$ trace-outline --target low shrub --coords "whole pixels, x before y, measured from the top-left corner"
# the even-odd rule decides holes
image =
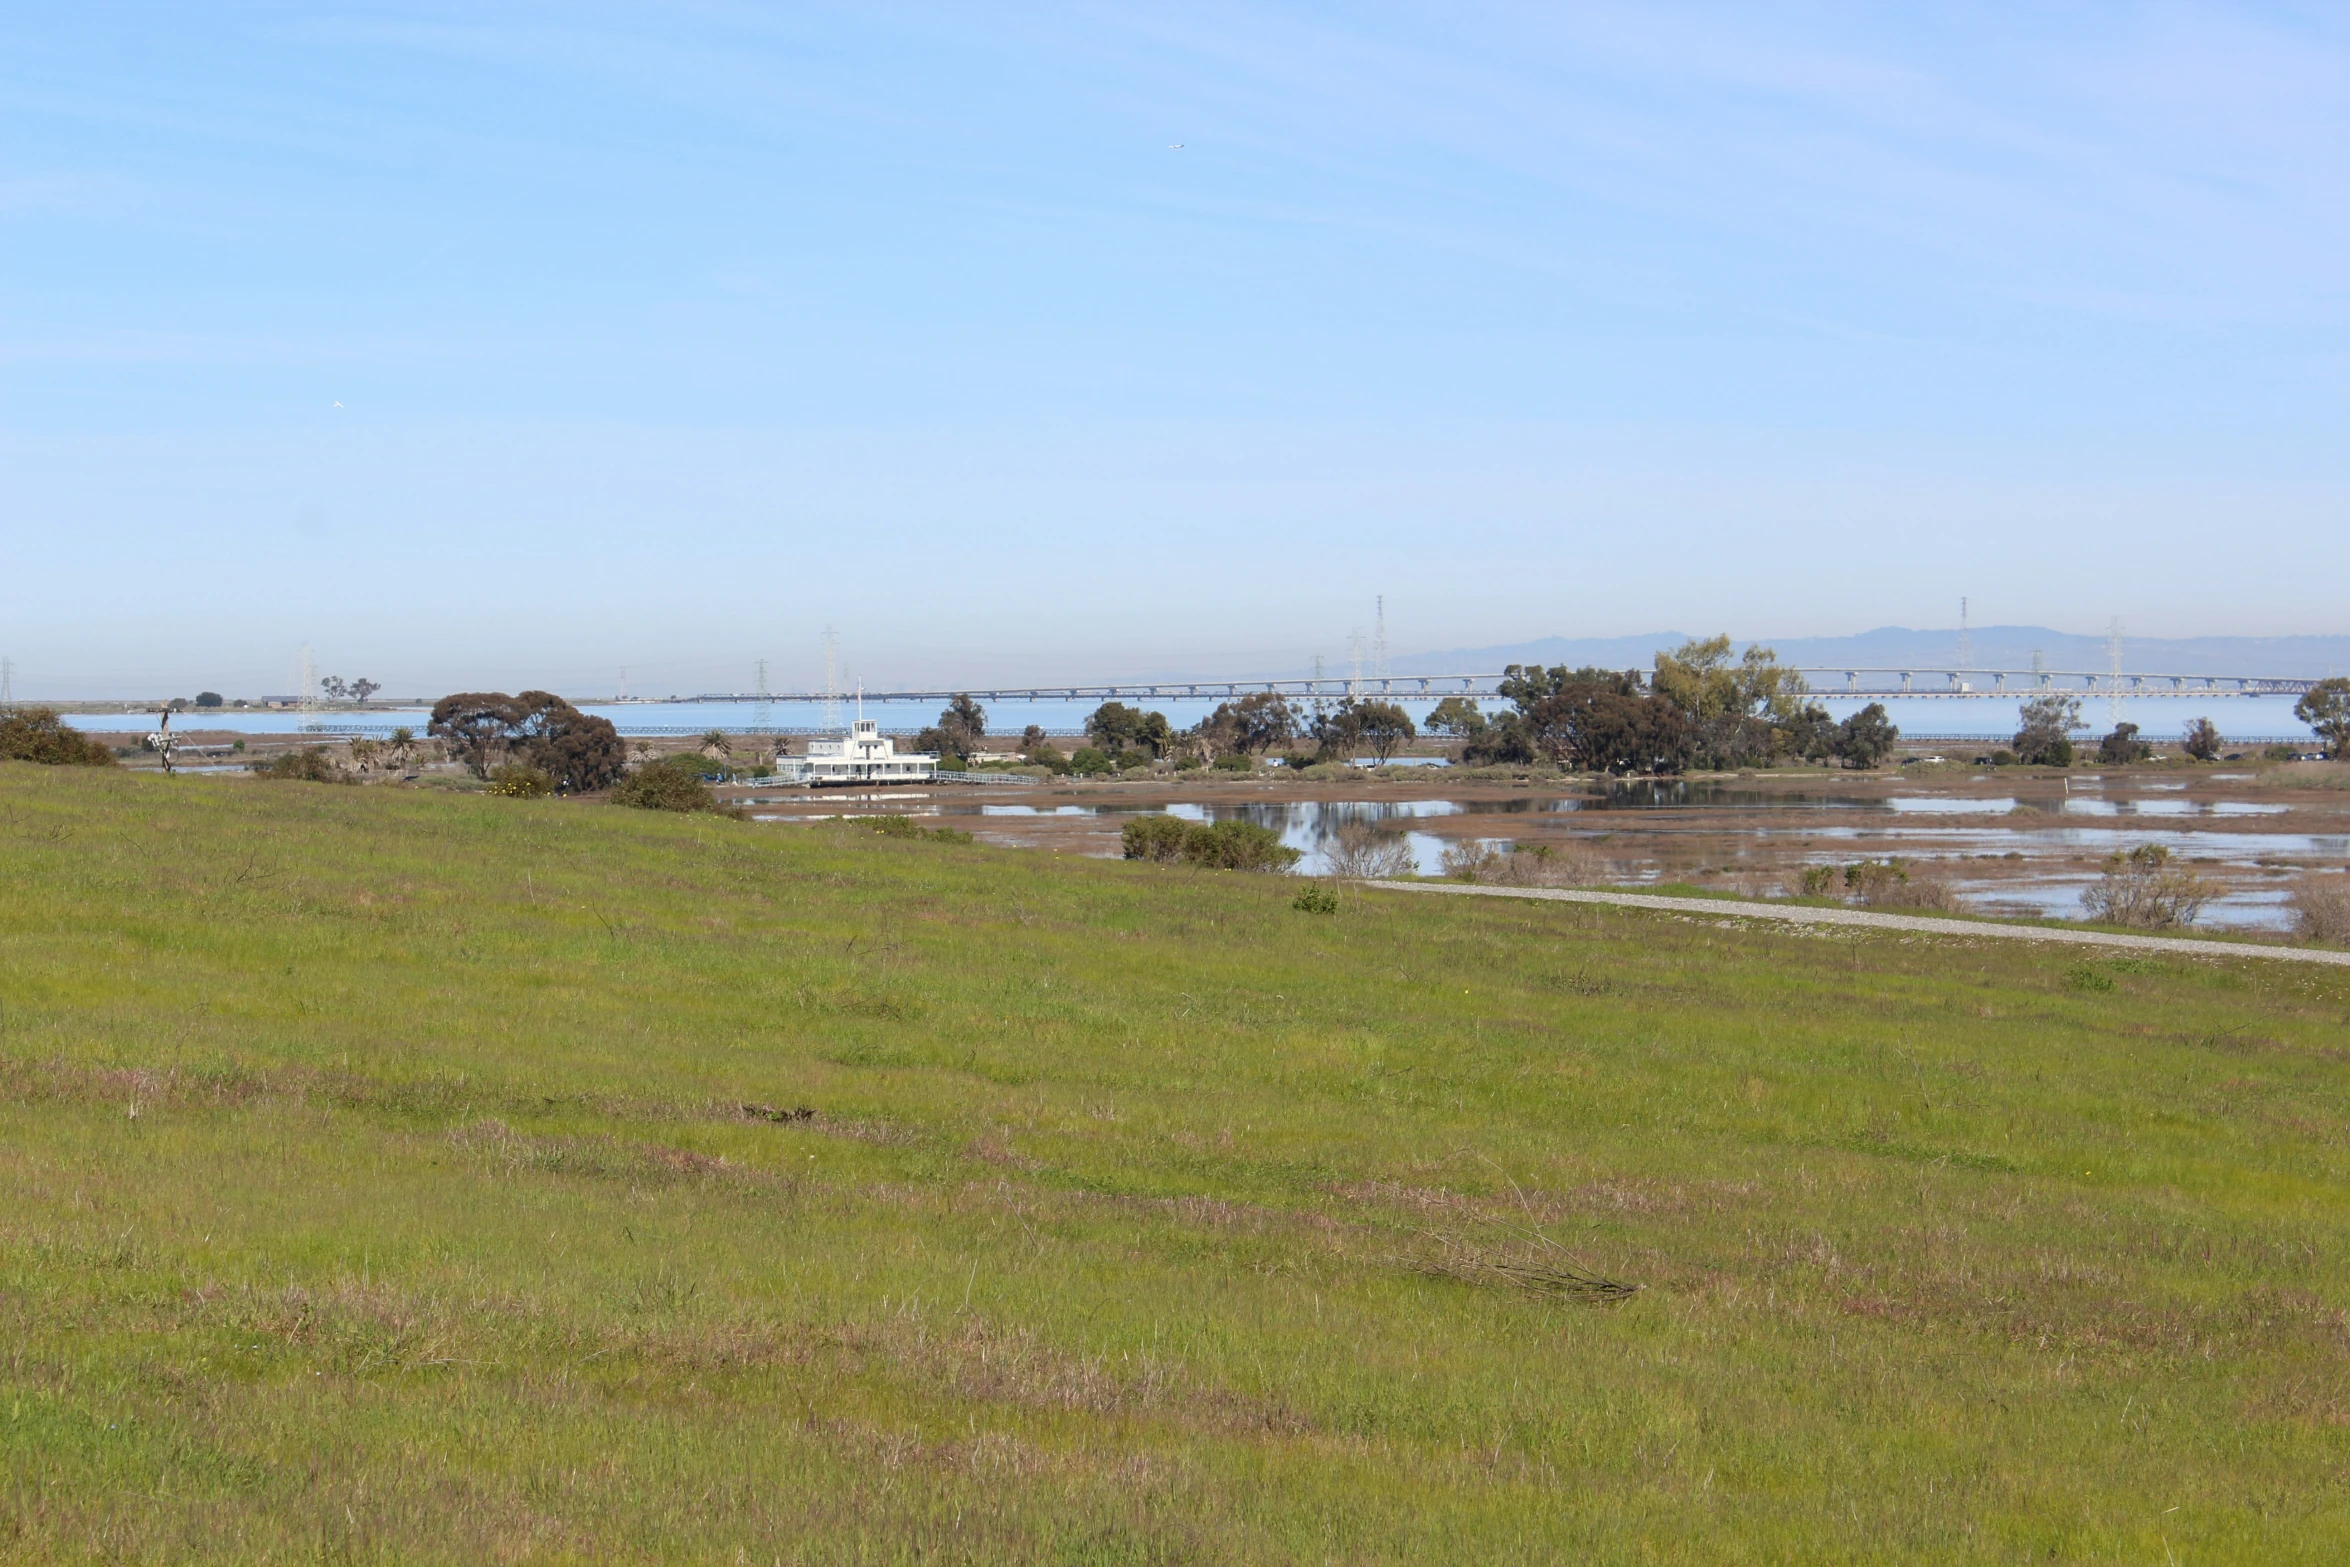
[[[1474,839],[1448,845],[1441,856],[1441,873],[1451,879],[1498,886],[1569,886],[1606,881],[1606,864],[1576,850],[1561,850],[1549,844],[1521,845],[1493,845]]]
[[[2331,945],[2350,945],[2350,876],[2306,876],[2294,890],[2292,901],[2296,931],[2301,939]]]
[[[1281,845],[1277,832],[1259,825],[1240,821],[1226,821],[1207,826],[1192,826],[1187,830],[1182,848],[1185,862],[1215,868],[1251,871],[1279,871],[1288,869],[1302,857],[1301,851]]]
[[[1217,758],[1212,765],[1217,770],[1239,773],[1246,773],[1254,771],[1255,767],[1254,759],[1245,753],[1232,753]]]
[[[547,772],[530,764],[510,762],[495,766],[488,775],[487,794],[503,798],[543,798],[553,792],[553,780]]]
[[[1316,883],[1307,887],[1293,900],[1292,907],[1298,911],[1319,914],[1335,914],[1339,907],[1339,899],[1334,890]]]
[[[720,802],[706,783],[690,769],[659,763],[637,769],[614,787],[608,799],[614,804],[632,808],[686,813],[718,811]]]
[[[1161,815],[1138,816],[1124,825],[1121,835],[1122,854],[1126,859],[1171,863],[1181,860],[1183,839],[1191,824],[1173,816]]]
[[[971,833],[949,828],[925,829],[910,817],[901,815],[844,818],[851,824],[892,839],[968,844],[974,840]]]
[[[2170,851],[2162,845],[2144,844],[2108,857],[2101,880],[2082,895],[2083,908],[2090,919],[2144,929],[2167,929],[2191,924],[2214,894],[2211,886],[2186,869],[2170,864]]]
[[[1206,826],[1163,815],[1140,816],[1127,824],[1121,835],[1124,856],[1128,859],[1190,864],[1213,868],[1258,871],[1286,870],[1302,856],[1300,851],[1283,846],[1275,832],[1259,825],[1231,820]]]
[[[324,746],[308,746],[248,764],[248,770],[258,777],[283,781],[303,781],[325,783],[356,783],[356,777],[337,762]]]
[[[2262,769],[2258,776],[2263,785],[2332,790],[2350,790],[2350,767],[2337,762],[2292,762],[2287,765]]]
[[[1954,912],[1961,908],[1959,899],[1947,883],[1932,875],[1911,876],[1911,866],[1896,857],[1883,860],[1857,862],[1844,867],[1842,877],[1847,893],[1866,907]],[[1808,890],[1811,883],[1808,875],[1804,884]]]
[[[115,753],[108,746],[63,723],[54,709],[35,707],[0,715],[0,759],[32,762],[47,765],[118,766]]]
[[[1440,872],[1445,878],[1473,883],[1491,881],[1504,856],[1494,847],[1479,840],[1462,840],[1446,844],[1440,855]]]
[[[1350,822],[1340,824],[1323,854],[1329,875],[1348,880],[1379,880],[1410,876],[1417,870],[1416,858],[1407,839],[1400,833],[1381,830],[1364,823]]]

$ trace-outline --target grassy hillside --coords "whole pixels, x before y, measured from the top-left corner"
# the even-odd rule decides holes
[[[1353,894],[1334,916],[1294,911],[1295,882],[544,802],[53,770],[0,764],[0,1557],[25,1560],[1376,1561],[2339,1560],[2350,1551],[2348,976],[2237,962],[2102,962],[2008,945],[1810,934],[1592,908]],[[1615,1305],[1565,1287],[1572,1269],[1641,1287]]]

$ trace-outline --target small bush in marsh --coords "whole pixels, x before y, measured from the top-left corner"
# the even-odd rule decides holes
[[[1381,831],[1365,823],[1350,822],[1340,825],[1325,852],[1325,863],[1331,877],[1354,880],[1378,880],[1409,876],[1416,871],[1416,860],[1409,843],[1401,834]]]
[[[973,841],[972,833],[949,828],[924,829],[909,816],[890,815],[846,818],[849,822],[881,836],[897,839],[967,844]]]
[[[2168,929],[2192,924],[2213,894],[2212,886],[2184,868],[2172,865],[2170,851],[2162,845],[2144,844],[2108,857],[2101,880],[2083,894],[2082,902],[2089,919],[2144,929]]]
[[[1136,817],[1124,827],[1121,836],[1124,858],[1169,863],[1186,863],[1211,868],[1262,871],[1285,871],[1302,857],[1300,851],[1283,846],[1272,829],[1233,820],[1205,826],[1162,815]]]
[[[1606,881],[1605,864],[1575,850],[1561,850],[1549,844],[1495,846],[1475,839],[1448,845],[1440,859],[1442,874],[1451,879],[1500,886],[1569,886]]]
[[[1955,912],[1962,906],[1950,886],[1932,874],[1912,875],[1910,865],[1896,857],[1878,861],[1863,861],[1844,867],[1843,878],[1847,891],[1866,907]]]
[[[2294,890],[2292,901],[2296,933],[2303,940],[2332,945],[2350,945],[2350,876],[2306,876]]]

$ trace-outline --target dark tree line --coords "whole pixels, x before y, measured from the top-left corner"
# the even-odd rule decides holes
[[[1839,723],[1807,695],[1795,672],[1780,667],[1769,649],[1750,647],[1738,663],[1730,662],[1728,638],[1714,638],[1657,657],[1655,672],[1509,665],[1499,689],[1511,710],[1489,715],[1467,697],[1448,697],[1429,715],[1429,730],[1461,738],[1463,762],[1524,765],[1542,762],[1601,773],[1675,773],[1692,769],[1762,765],[1782,757],[1873,768],[1889,753],[1899,733],[1880,704],[1872,704]]]

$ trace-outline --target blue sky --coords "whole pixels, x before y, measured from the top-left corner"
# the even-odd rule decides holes
[[[827,622],[855,671],[878,681],[1292,670],[1344,650],[1383,592],[1397,651],[1686,627],[1771,637],[1950,622],[1963,592],[1980,620],[2172,634],[2342,632],[2350,495],[2350,24],[2332,7],[509,5],[459,6],[10,6],[0,18],[0,634],[23,694],[285,690],[305,640],[325,667],[425,692],[472,684],[707,689],[812,678]]]

